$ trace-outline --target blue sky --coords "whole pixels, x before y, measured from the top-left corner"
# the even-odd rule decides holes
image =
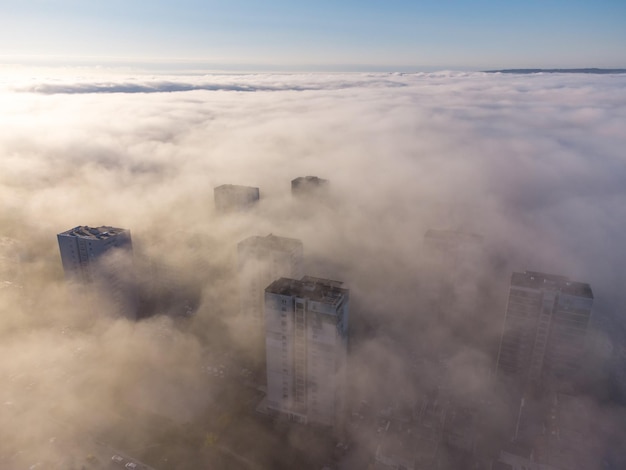
[[[180,1],[86,0],[0,0],[0,63],[47,58],[63,62],[91,61],[170,62],[180,61],[211,65],[297,69],[325,67],[349,70],[358,66],[393,69],[397,67],[435,68],[552,67],[626,67],[626,0],[527,0],[514,2],[487,0],[410,1],[398,0],[291,1],[281,0]]]

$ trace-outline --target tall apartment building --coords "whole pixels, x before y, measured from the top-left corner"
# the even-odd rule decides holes
[[[136,300],[134,292],[128,281],[132,278],[132,244],[130,230],[108,226],[93,227],[83,226],[78,226],[57,235],[62,262],[66,278],[82,285],[88,285],[93,284],[106,291],[113,303],[131,317],[136,314]]]
[[[240,291],[240,313],[253,324],[260,337],[264,337],[265,329],[264,316],[265,294],[265,288],[280,277],[299,278],[303,275],[302,270],[303,246],[301,241],[296,239],[277,236],[270,234],[264,237],[258,236],[249,237],[238,244],[238,275]]]
[[[267,375],[267,406],[269,410],[285,414],[292,420],[303,423],[314,423],[337,427],[341,426],[344,411],[345,369],[347,354],[347,336],[349,305],[349,291],[341,286],[341,282],[305,276],[300,280],[282,278],[273,282],[265,291]]]
[[[497,362],[497,374],[503,376],[511,376],[526,384],[537,384],[545,377],[558,378],[567,378],[576,372],[586,344],[586,333],[590,322],[593,294],[589,284],[571,281],[567,277],[527,271],[523,273],[513,273]]]
[[[222,213],[239,211],[249,209],[260,200],[260,193],[259,188],[237,185],[225,184],[214,188],[214,198],[216,210]]]
[[[297,177],[291,181],[291,188],[292,196],[302,197],[319,196],[325,195],[328,190],[328,180],[320,178],[316,176],[308,176],[304,177]]]

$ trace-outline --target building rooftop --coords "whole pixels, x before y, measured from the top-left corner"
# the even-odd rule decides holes
[[[328,180],[320,178],[316,176],[306,176],[304,177],[297,177],[291,181],[292,187],[302,185],[300,184],[307,185],[313,185],[318,186],[327,184]]]
[[[109,226],[92,227],[86,226],[78,226],[64,232],[57,234],[60,236],[69,236],[96,240],[107,239],[128,231],[126,229]]]
[[[590,285],[586,283],[571,281],[566,276],[547,274],[539,272],[527,271],[523,273],[512,273],[511,284],[513,286],[540,289],[556,290],[571,295],[593,299],[593,294]]]
[[[277,236],[270,234],[264,237],[262,236],[252,236],[242,241],[237,245],[240,247],[259,247],[274,250],[290,250],[295,248],[302,247],[302,242],[297,239]]]
[[[295,296],[332,305],[338,305],[347,295],[348,289],[341,288],[342,282],[308,276],[305,276],[300,280],[285,278],[281,278],[275,281],[266,288],[265,292],[281,295]]]
[[[215,187],[214,190],[219,192],[224,191],[238,192],[245,193],[250,192],[254,192],[259,193],[259,187],[253,187],[240,185],[226,184],[222,184],[222,185]]]
[[[300,177],[296,178],[291,181],[291,187],[292,195],[296,196],[319,197],[327,196],[328,185],[328,180],[320,178],[316,176],[307,176],[305,177]]]

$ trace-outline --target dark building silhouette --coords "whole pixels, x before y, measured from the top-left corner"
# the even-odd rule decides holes
[[[293,196],[299,197],[322,196],[327,193],[329,183],[328,180],[323,179],[316,176],[307,176],[305,177],[300,177],[296,178],[291,181],[291,191]]]

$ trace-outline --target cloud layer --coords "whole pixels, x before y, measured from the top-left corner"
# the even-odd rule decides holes
[[[626,76],[518,75],[443,72],[428,74],[279,75],[268,74],[161,77],[131,76],[40,77],[3,83],[1,124],[0,221],[11,254],[19,244],[20,272],[15,280],[29,296],[10,289],[0,289],[1,398],[21,409],[17,435],[0,449],[6,462],[35,463],[50,452],[33,433],[38,417],[77,413],[90,429],[106,429],[120,423],[83,415],[85,409],[111,410],[118,398],[135,403],[138,392],[150,408],[169,407],[164,414],[188,416],[205,408],[211,400],[212,379],[203,375],[208,355],[246,345],[247,325],[237,315],[237,285],[234,276],[236,242],[248,236],[273,233],[303,240],[307,274],[343,280],[351,290],[353,327],[360,340],[352,346],[353,384],[384,404],[390,392],[383,384],[394,383],[399,399],[407,400],[432,386],[424,373],[419,380],[407,374],[418,357],[446,355],[450,365],[447,380],[451,387],[463,386],[477,395],[489,393],[483,380],[493,365],[492,349],[499,335],[510,271],[533,270],[565,275],[592,285],[600,314],[617,316],[624,301],[626,251],[622,250],[626,216],[626,133]],[[55,234],[82,224],[120,226],[131,230],[135,248],[176,268],[185,281],[203,283],[203,301],[191,328],[182,331],[163,318],[132,324],[105,316],[105,300],[93,301],[89,309],[75,307],[66,295]],[[431,318],[423,236],[429,228],[462,230],[483,235],[485,253],[468,283],[481,292],[485,309],[462,315],[456,307],[442,325]],[[261,206],[242,216],[219,217],[213,210],[213,187],[226,183],[261,187]],[[312,205],[290,199],[290,179],[313,174],[330,180],[333,203]],[[18,453],[26,447],[33,457]],[[405,344],[417,345],[410,354]],[[4,427],[2,437],[14,432]]]

